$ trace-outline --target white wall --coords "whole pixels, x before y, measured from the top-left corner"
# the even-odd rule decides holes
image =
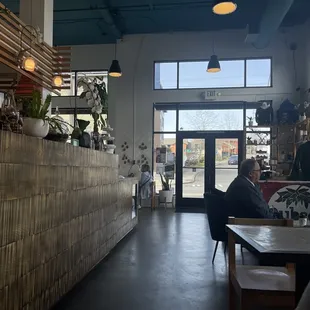
[[[143,141],[148,147],[147,155],[151,160],[152,124],[152,108],[154,102],[197,102],[202,101],[201,96],[202,90],[167,90],[153,91],[153,63],[157,60],[204,60],[211,55],[213,38],[215,38],[216,52],[220,58],[264,57],[273,57],[273,87],[268,89],[222,89],[220,101],[244,101],[273,100],[275,108],[286,98],[293,100],[298,97],[295,91],[296,85],[305,80],[304,59],[306,48],[303,38],[304,27],[297,27],[278,34],[269,49],[258,50],[244,43],[245,31],[230,31],[211,33],[180,33],[126,36],[117,46],[117,56],[124,75],[118,79],[109,79],[109,117],[111,125],[115,128],[116,143],[120,152],[119,146],[126,140],[130,147],[127,153],[132,157],[137,151],[138,145]],[[72,70],[108,69],[114,56],[114,45],[95,45],[93,46],[79,46],[73,47],[72,56]],[[296,53],[298,78],[296,84],[292,58],[292,54],[287,45],[293,41],[298,42],[298,49]],[[68,105],[68,98],[58,98],[53,100],[53,105]],[[122,167],[123,174],[127,174],[128,166]],[[133,142],[137,150],[134,153]]]

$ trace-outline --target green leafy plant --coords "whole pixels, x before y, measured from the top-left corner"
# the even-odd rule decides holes
[[[166,175],[160,174],[162,185],[162,189],[163,191],[167,191],[171,190],[171,180],[169,180],[169,179]]]
[[[27,117],[38,119],[41,119],[45,121],[51,119],[48,115],[49,109],[51,102],[52,97],[49,93],[46,98],[43,104],[42,101],[42,95],[40,91],[38,90],[34,90],[30,99],[24,101],[24,105],[25,115]]]
[[[83,88],[83,91],[79,97],[85,99],[88,105],[91,109],[91,114],[94,120],[94,132],[98,132],[100,128],[104,128],[107,124],[101,114],[108,114],[108,96],[105,82],[104,82],[103,77],[87,78],[87,76],[80,78],[78,82],[78,86]]]
[[[279,196],[276,202],[280,203],[281,202],[285,202],[287,209],[293,202],[296,206],[298,203],[304,204],[304,205],[307,210],[310,202],[310,188],[302,186],[300,186],[296,189],[286,188],[282,191],[277,193]]]

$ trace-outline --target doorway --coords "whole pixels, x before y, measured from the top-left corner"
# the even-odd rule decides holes
[[[177,155],[176,158],[176,211],[190,211],[195,212],[204,210],[203,194],[210,188],[215,188],[225,192],[232,181],[238,175],[238,171],[243,155],[243,131],[213,132],[182,131],[177,133],[176,142]]]

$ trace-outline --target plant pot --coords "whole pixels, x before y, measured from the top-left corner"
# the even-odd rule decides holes
[[[25,117],[23,120],[23,131],[26,135],[35,137],[42,138],[46,137],[49,131],[49,123],[46,121],[41,120],[43,119],[38,119]]]
[[[112,144],[108,144],[106,145],[105,146],[106,152],[110,154],[114,154],[114,149],[115,151],[116,146]]]
[[[84,131],[79,139],[79,146],[86,148],[91,148],[91,138],[89,133],[85,132]]]
[[[173,190],[160,190],[159,193],[159,202],[162,203],[166,202],[167,203],[172,203],[173,201]]]
[[[306,115],[304,114],[299,116],[299,121],[303,121],[306,120]]]
[[[253,127],[253,123],[254,124],[252,120],[250,121],[248,121],[248,125],[249,127]]]

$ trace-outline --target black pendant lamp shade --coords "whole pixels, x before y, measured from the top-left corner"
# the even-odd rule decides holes
[[[114,77],[121,77],[122,75],[122,71],[118,60],[114,59],[116,60],[113,60],[109,70],[109,76]]]
[[[232,13],[236,11],[237,7],[236,1],[222,0],[216,0],[215,2],[214,0],[213,11],[214,13],[218,15],[227,15]]]
[[[114,49],[115,55],[114,60],[113,60],[108,73],[110,77],[115,77],[117,78],[122,76],[122,71],[118,60],[117,59],[117,42],[114,47],[115,47],[115,51]]]
[[[212,73],[216,73],[221,71],[221,69],[219,61],[217,56],[216,55],[212,55],[210,60],[208,64],[207,71],[207,72]]]

